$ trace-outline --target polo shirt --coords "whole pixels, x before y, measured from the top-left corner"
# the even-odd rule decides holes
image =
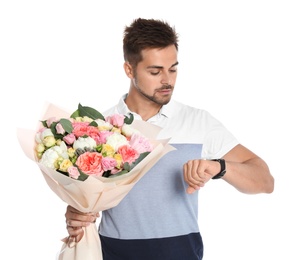
[[[198,191],[191,194],[186,193],[187,185],[183,177],[183,166],[188,160],[197,159],[207,159],[220,158],[238,144],[237,139],[216,119],[207,111],[186,105],[172,99],[168,104],[163,106],[159,112],[147,121],[162,128],[157,138],[162,139],[170,138],[169,143],[176,148],[161,158],[139,181],[118,205],[110,209],[103,211],[99,229],[104,259],[139,259],[151,260],[158,259],[181,259],[185,260],[202,259],[203,251],[203,244],[198,225]],[[139,115],[129,110],[124,101],[126,95],[123,95],[117,105],[104,112],[105,116],[117,113],[126,115],[133,114],[135,120],[142,120]]]

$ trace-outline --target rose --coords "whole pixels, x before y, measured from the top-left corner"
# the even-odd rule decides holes
[[[107,130],[111,130],[113,126],[108,122],[105,121],[101,119],[96,119],[95,122],[97,123],[98,127],[99,130],[102,131]]]
[[[70,145],[74,143],[76,140],[76,138],[74,134],[72,133],[70,134],[69,134],[63,137],[63,139],[66,143]]]
[[[43,128],[41,129],[36,133],[35,137],[35,141],[38,143],[42,143],[42,141],[43,141],[45,137],[51,136],[54,137],[53,133],[52,133],[51,129],[47,128]]]
[[[97,152],[86,152],[82,154],[77,158],[76,164],[81,171],[89,175],[91,175],[102,176],[103,172],[104,172],[102,166],[102,158],[103,158],[101,154]]]
[[[74,165],[73,164],[69,159],[65,159],[61,161],[59,166],[59,170],[64,172],[68,172],[68,168]]]
[[[125,136],[124,136],[120,134],[115,132],[116,133],[114,133],[109,136],[108,135],[107,141],[106,143],[114,148],[115,151],[117,151],[120,146],[128,144],[128,142]]]
[[[49,119],[41,121],[43,126],[36,134],[35,139],[36,143],[35,148],[35,153],[40,162],[46,166],[66,175],[73,178],[83,181],[87,179],[89,175],[94,175],[108,177],[117,173],[124,174],[132,170],[152,149],[151,143],[137,130],[128,125],[133,122],[133,114],[128,117],[120,114],[111,115],[106,118],[95,109],[88,107],[84,107],[79,104],[78,109],[68,118],[60,118],[50,117]]]
[[[80,173],[77,167],[73,166],[72,166],[68,168],[68,172],[70,177],[75,179],[79,179],[78,178],[80,175]]]
[[[102,147],[101,154],[105,157],[113,157],[115,153],[115,149],[110,145],[108,144],[104,144]]]
[[[113,158],[116,160],[117,165],[114,167],[117,169],[113,169],[111,172],[111,174],[114,174],[120,170],[122,166],[122,158],[121,154],[114,154]]]
[[[122,134],[128,137],[129,137],[134,133],[139,133],[137,134],[141,133],[137,130],[131,127],[130,125],[124,124],[122,127],[121,132]]]
[[[63,127],[59,122],[56,126],[56,129],[57,133],[62,134],[66,133],[65,132],[64,128]]]
[[[94,139],[90,137],[84,137],[86,138],[80,137],[74,142],[73,147],[76,151],[79,147],[79,149],[84,149],[86,147],[92,149],[95,147],[96,147],[96,143]]]
[[[148,152],[152,150],[153,148],[153,146],[149,140],[145,137],[139,134],[134,133],[131,137],[130,142],[129,140],[129,145],[140,153]]]
[[[65,143],[63,142],[61,142],[60,146],[54,146],[45,151],[42,156],[39,162],[50,168],[57,169],[55,163],[61,156],[61,159],[68,159],[69,157],[67,153],[67,149]]]
[[[113,133],[114,132],[106,131],[101,131],[99,137],[98,144],[105,144],[107,141],[108,136],[112,135]]]
[[[106,122],[108,122],[114,126],[118,128],[122,127],[124,123],[124,120],[125,116],[120,114],[116,114],[109,116],[106,118]]]
[[[139,156],[139,154],[136,150],[131,147],[127,145],[124,145],[118,148],[118,153],[122,156],[123,162],[128,162],[130,164],[134,162]]]
[[[51,117],[47,119],[46,122],[48,127],[50,127],[52,124],[53,123],[58,121],[56,117]]]
[[[101,162],[102,163],[102,167],[104,171],[112,170],[117,166],[117,162],[114,158],[108,157],[104,157]]]
[[[73,134],[77,137],[81,137],[86,135],[91,137],[97,142],[98,142],[100,133],[99,129],[97,127],[91,126],[90,127],[89,122],[74,122],[73,124],[72,122],[73,130]]]

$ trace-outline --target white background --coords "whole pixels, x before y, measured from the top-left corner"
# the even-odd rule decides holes
[[[291,177],[290,168],[290,132],[291,42],[291,9],[288,1],[251,0],[239,1],[155,1],[71,1],[53,0],[47,1],[33,0],[19,1],[8,0],[0,2],[0,42],[1,130],[1,223],[0,234],[2,239],[0,259],[53,260],[63,244],[59,241],[67,235],[64,216],[66,205],[50,190],[37,166],[24,155],[16,137],[16,127],[34,129],[47,100],[71,111],[75,110],[78,104],[92,106],[101,111],[116,103],[121,95],[128,90],[129,83],[123,71],[122,40],[124,27],[137,17],[164,19],[175,26],[180,36],[179,73],[174,94],[175,99],[194,106],[206,109],[224,123],[242,143],[266,160],[276,181],[274,194],[243,195],[222,181],[211,181],[200,191],[200,207],[199,220],[205,246],[205,260],[258,260],[291,259],[290,236],[291,231],[290,194]]]

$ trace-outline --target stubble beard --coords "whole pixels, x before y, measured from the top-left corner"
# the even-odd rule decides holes
[[[156,93],[157,93],[162,90],[166,90],[169,89],[173,90],[173,86],[171,85],[163,85],[162,87],[155,89],[154,93],[152,96],[145,93],[139,86],[138,80],[135,78],[134,80],[135,86],[138,92],[144,97],[149,100],[158,105],[164,105],[168,104],[171,99],[172,95],[173,94],[164,97],[162,98],[157,97]]]

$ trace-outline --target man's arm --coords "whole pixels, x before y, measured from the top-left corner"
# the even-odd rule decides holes
[[[224,156],[225,161],[226,159],[227,174],[224,175],[223,179],[227,182],[233,186],[238,190],[244,193],[250,194],[265,193],[272,193],[274,189],[274,179],[270,172],[266,162],[262,160],[262,159],[245,147],[241,145],[238,145],[229,152]]]
[[[264,160],[263,160],[247,148],[239,144],[232,149],[224,156],[226,167],[226,174],[221,178],[241,192],[249,194],[268,193],[272,193],[274,189],[274,179],[270,172],[268,167]],[[218,162],[209,160],[189,160],[184,166],[184,179],[190,185],[186,192],[191,193],[199,189],[204,186],[206,182],[207,182],[220,171],[220,165]]]

